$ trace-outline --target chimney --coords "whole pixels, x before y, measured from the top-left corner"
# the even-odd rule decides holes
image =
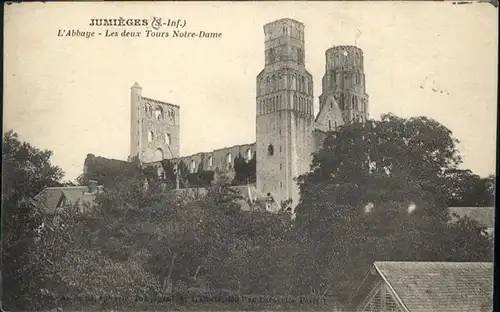
[[[93,180],[89,180],[89,182],[88,189],[89,193],[95,193],[93,192],[97,191],[97,181]]]

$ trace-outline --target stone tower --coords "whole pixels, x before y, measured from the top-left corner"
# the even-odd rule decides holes
[[[142,96],[142,88],[136,81],[131,89],[131,111],[130,160],[134,157],[138,157],[141,163],[146,163],[179,157],[180,140],[179,111],[179,106],[147,98]]]
[[[363,52],[360,48],[353,46],[334,46],[326,51],[326,71],[322,81],[322,93],[319,98],[320,104],[320,111],[329,95],[333,95],[341,110],[343,119],[346,124],[358,121],[363,123],[369,117],[368,112],[368,96],[365,89],[365,81]]]
[[[313,139],[314,118],[313,103],[313,82],[312,75],[306,70],[305,59],[304,24],[294,20],[285,18],[275,21],[264,26],[265,40],[265,68],[257,75],[256,120],[257,189],[265,194],[270,194],[279,203],[286,200],[292,199],[292,209],[298,203],[299,197],[298,186],[293,179],[309,170],[310,162],[314,144]]]

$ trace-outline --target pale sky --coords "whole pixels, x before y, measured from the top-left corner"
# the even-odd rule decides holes
[[[334,45],[354,45],[357,30],[362,32],[356,44],[364,51],[367,90],[371,117],[378,119],[381,114],[390,112],[402,117],[425,116],[435,119],[448,127],[461,142],[459,148],[464,159],[464,166],[483,176],[495,172],[497,98],[498,11],[490,4],[454,5],[450,2],[285,2],[145,3],[76,2],[72,3],[24,3],[5,6],[4,53],[4,131],[13,129],[25,140],[39,148],[53,150],[52,161],[66,172],[66,179],[72,180],[82,173],[84,159],[88,153],[110,158],[126,160],[129,152],[130,88],[136,80],[142,87],[144,96],[180,105],[181,156],[239,144],[255,142],[255,102],[256,76],[264,67],[264,24],[286,16],[305,23],[305,46],[306,67],[313,76],[316,113],[325,63],[325,50]],[[150,18],[154,17],[186,20],[188,31],[222,32],[221,39],[139,38],[57,38],[58,29],[94,30],[89,24],[91,18]],[[145,27],[136,27],[136,31],[144,31]]]

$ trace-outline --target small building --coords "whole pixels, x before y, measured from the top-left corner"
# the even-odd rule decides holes
[[[36,204],[48,215],[52,215],[56,213],[57,209],[71,206],[72,205],[77,204],[80,211],[83,211],[86,206],[94,204],[95,197],[103,188],[98,185],[96,181],[89,181],[89,186],[78,186],[56,187],[48,187],[44,189],[37,195],[35,197]]]
[[[375,262],[359,287],[350,298],[345,311],[371,311],[382,312],[386,311],[399,312],[426,312],[430,311],[451,312],[480,312],[493,311],[493,263],[486,262]]]

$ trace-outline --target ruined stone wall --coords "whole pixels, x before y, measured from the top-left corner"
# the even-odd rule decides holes
[[[134,83],[131,92],[131,108],[130,159],[133,157],[138,157],[140,161],[146,163],[179,157],[180,143],[180,107],[176,105],[147,98],[142,95],[142,89],[138,83]]]

